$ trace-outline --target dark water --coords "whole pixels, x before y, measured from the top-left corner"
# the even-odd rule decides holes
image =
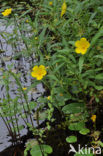
[[[2,68],[6,70],[8,69],[8,65],[12,65],[12,71],[16,73],[20,72],[22,73],[21,80],[22,86],[27,88],[28,87],[31,85],[32,77],[31,79],[30,72],[31,66],[31,62],[35,64],[36,60],[34,55],[34,62],[29,58],[21,57],[18,59],[17,60],[13,59],[13,56],[18,52],[24,48],[25,48],[25,45],[21,42],[19,43],[18,41],[18,46],[14,47],[13,47],[9,44],[7,44],[7,40],[2,37],[2,33],[3,35],[5,31],[6,32],[12,34],[13,34],[14,25],[8,26],[6,29],[5,22],[6,21],[2,21],[4,20],[0,21],[0,56],[0,75],[2,75]],[[0,116],[0,151],[4,150],[6,148],[11,145],[11,142],[9,142],[10,138],[10,136],[8,136],[8,132],[6,127],[1,118]],[[28,92],[28,98],[29,100],[33,99],[36,100],[44,91],[42,84],[38,84],[35,90],[35,87],[34,90]],[[15,98],[17,89],[17,86],[14,79],[11,80],[10,89],[10,96],[13,98]],[[5,88],[0,82],[0,99],[3,100],[1,99],[5,98]],[[21,136],[25,135],[27,132],[26,126],[25,125],[22,119],[20,119],[19,122],[20,125],[24,125],[26,127],[22,130],[21,131]],[[36,126],[36,122],[34,122],[35,127]],[[26,34],[29,35],[31,34]]]

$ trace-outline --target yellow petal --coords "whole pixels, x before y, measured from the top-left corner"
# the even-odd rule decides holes
[[[85,38],[82,38],[79,40],[84,42],[88,40]]]
[[[89,48],[90,44],[87,40],[86,38],[81,38],[80,40],[81,44],[82,47],[82,45],[86,47],[84,48]]]
[[[26,90],[28,88],[23,88],[21,89]]]
[[[7,9],[3,12],[2,13],[3,16],[9,16],[7,15],[11,14],[12,9],[10,8],[11,9]]]
[[[42,75],[38,75],[36,78],[38,79],[36,80],[40,80],[44,77]]]
[[[96,119],[96,115],[92,115],[91,119],[95,124]]]
[[[61,15],[61,17],[65,14],[67,7],[66,3],[64,2],[62,6]]]
[[[62,4],[62,10],[66,10],[67,8],[67,6],[65,2]]]
[[[82,56],[83,55],[87,52],[87,49],[83,49],[81,52]]]
[[[90,44],[87,40],[87,45],[86,45],[88,49],[90,46]]]
[[[78,39],[75,43],[75,46],[78,47],[80,46],[80,41]]]
[[[51,2],[50,0],[49,5],[52,6],[53,4],[52,0]]]
[[[31,72],[31,76],[33,77],[37,77],[37,72],[33,72],[35,71]]]
[[[41,65],[40,64],[39,69],[45,70],[45,66],[43,65]]]
[[[36,64],[36,66],[34,66],[32,70],[34,71],[38,71],[38,67],[39,68]]]
[[[80,48],[76,48],[75,51],[77,53],[81,53],[81,49]]]
[[[42,74],[44,77],[47,73],[46,70],[43,70]]]

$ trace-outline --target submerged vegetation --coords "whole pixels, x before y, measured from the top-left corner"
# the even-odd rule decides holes
[[[6,44],[16,48],[13,54],[10,58],[17,60],[23,57],[31,60],[27,74],[31,79],[31,86],[23,86],[20,79],[23,75],[22,72],[18,72],[12,68],[13,64],[6,67],[8,68],[0,68],[1,73],[0,80],[0,85],[5,87],[5,97],[0,99],[0,116],[5,124],[12,139],[14,145],[22,144],[23,142],[19,132],[25,127],[19,124],[21,117],[29,132],[32,132],[32,139],[26,142],[24,152],[24,156],[45,156],[49,155],[54,156],[63,156],[72,155],[79,156],[85,155],[90,156],[98,154],[102,154],[103,140],[103,124],[101,120],[103,116],[103,47],[103,2],[94,0],[54,0],[50,1],[46,0],[40,0],[18,1],[15,2],[11,0],[10,2],[4,1],[0,2],[2,6],[0,10],[0,20],[6,27],[13,26],[13,32],[0,31],[0,35],[6,42]],[[42,83],[45,91],[42,95],[35,100],[29,99],[28,95],[39,83]],[[14,99],[10,93],[10,91],[13,80],[17,88]],[[0,41],[1,46],[0,53],[5,53],[2,48],[3,44],[2,40]],[[78,151],[79,145],[83,146],[82,150]],[[39,124],[42,119],[43,124]],[[36,120],[36,126],[34,123]]]

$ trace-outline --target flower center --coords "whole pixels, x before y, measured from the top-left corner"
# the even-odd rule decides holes
[[[85,49],[87,47],[83,46],[82,45],[82,49]]]
[[[42,71],[40,69],[38,72],[38,75],[42,76],[40,75],[42,75]]]

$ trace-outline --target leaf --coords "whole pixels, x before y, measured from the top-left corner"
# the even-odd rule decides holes
[[[31,9],[28,10],[21,14],[23,15],[19,16],[19,19],[23,17],[27,14],[33,10]]]
[[[95,86],[97,85],[93,86],[96,88],[94,89],[101,90],[103,89],[103,86]]]
[[[31,156],[42,156],[42,155],[39,145],[35,145],[31,150],[30,152]]]
[[[85,107],[83,103],[73,103],[69,104],[63,107],[62,110],[65,114],[76,113],[83,112],[83,111]]]
[[[102,80],[103,80],[103,73],[97,75],[96,74],[95,79]]]
[[[66,141],[69,143],[73,143],[77,142],[77,137],[75,136],[70,136],[66,138]]]
[[[42,111],[44,112],[40,112],[39,115],[39,120],[45,120],[47,117],[48,116],[47,111]]]
[[[98,143],[102,148],[103,146],[103,142],[99,140]]]
[[[75,123],[71,123],[68,128],[71,130],[79,131],[80,130],[84,128],[85,128],[85,123],[83,122],[79,122]]]
[[[87,128],[84,128],[80,130],[79,133],[83,135],[85,135],[89,133],[91,131]]]
[[[60,70],[61,67],[64,66],[65,63],[63,63],[59,65],[54,69],[54,73],[55,73]]]
[[[84,56],[81,56],[79,59],[79,71],[81,74],[82,70],[84,61]]]
[[[49,78],[58,82],[59,82],[59,81],[55,75],[50,75],[50,74],[46,77],[50,77]]]
[[[93,46],[97,41],[99,37],[103,36],[103,26],[102,26],[92,39],[91,43],[90,48],[93,47]]]
[[[37,103],[36,102],[32,102],[32,100],[29,104],[30,110],[32,110],[36,108],[37,107]]]
[[[103,59],[103,55],[97,55],[92,58],[94,58]]]
[[[31,156],[42,156],[42,152],[41,152],[41,149],[42,149],[44,156],[47,156],[47,154],[49,154],[52,153],[52,149],[51,146],[48,145],[36,145],[31,149],[30,154],[31,154]],[[41,148],[41,149],[40,148]]]
[[[43,42],[44,42],[45,32],[46,34],[47,27],[44,27],[44,28],[40,34],[39,36],[40,40],[39,41],[39,47],[41,47]]]

